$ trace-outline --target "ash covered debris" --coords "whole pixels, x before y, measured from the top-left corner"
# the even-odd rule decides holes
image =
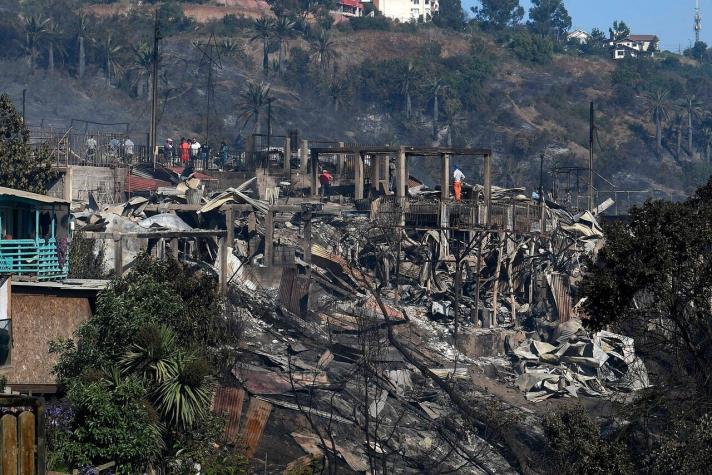
[[[585,269],[585,260],[601,247],[603,234],[593,212],[573,214],[553,203],[531,202],[520,189],[492,188],[486,205],[482,185],[464,185],[464,202],[446,201],[421,186],[410,189],[410,197],[381,196],[358,208],[348,201],[292,198],[267,202],[253,197],[254,181],[210,195],[192,195],[199,183],[102,209],[92,205],[74,214],[78,227],[97,236],[120,235],[106,259],[120,259],[122,271],[137,252],[146,250],[192,263],[218,275],[232,305],[239,309],[244,336],[233,368],[222,378],[212,408],[227,417],[226,436],[269,473],[321,464],[331,473],[386,471],[397,473],[513,473],[525,470],[542,439],[536,402],[544,405],[563,397],[613,398],[648,386],[647,376],[630,338],[605,332],[589,335],[582,327],[577,285]],[[131,254],[131,241],[145,241]],[[120,270],[115,260],[106,267]]]

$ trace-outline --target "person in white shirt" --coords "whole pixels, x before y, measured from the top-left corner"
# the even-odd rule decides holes
[[[199,157],[201,147],[201,145],[195,138],[193,138],[190,146],[191,156],[194,159],[200,158]]]
[[[132,140],[128,137],[126,137],[124,144],[124,150],[127,160],[130,161],[132,160],[134,153],[134,144]]]
[[[459,166],[455,165],[454,169],[453,178],[453,189],[455,197],[455,201],[461,201],[462,189],[462,183],[465,177],[464,173],[460,170]]]

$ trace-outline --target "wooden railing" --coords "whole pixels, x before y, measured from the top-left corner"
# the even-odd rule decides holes
[[[36,240],[32,239],[20,239],[0,240],[0,272],[7,273],[36,276],[40,280],[50,280],[66,278],[68,273],[68,249],[60,262],[60,258],[57,240],[53,238]]]

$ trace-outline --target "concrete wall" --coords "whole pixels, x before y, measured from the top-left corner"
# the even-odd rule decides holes
[[[126,177],[128,172],[128,168],[91,167],[93,166],[71,166],[72,199],[79,200],[87,200],[89,192],[92,192],[99,203],[107,203],[120,202],[124,200],[123,191],[125,189]],[[114,193],[115,189],[115,180],[117,184],[116,188],[120,191],[118,195]]]

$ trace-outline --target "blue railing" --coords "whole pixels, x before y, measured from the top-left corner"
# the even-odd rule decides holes
[[[0,240],[0,272],[5,273],[36,276],[40,280],[54,280],[66,278],[68,273],[68,255],[64,256],[61,264],[58,249],[58,244],[55,238],[37,240],[27,239]]]

